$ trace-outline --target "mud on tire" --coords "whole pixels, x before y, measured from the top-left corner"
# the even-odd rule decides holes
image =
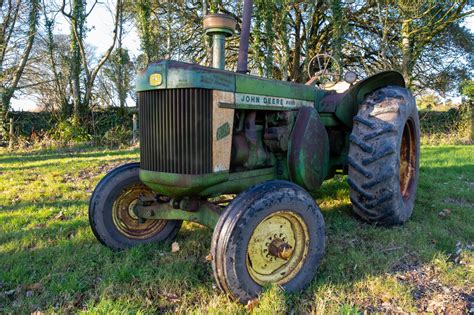
[[[271,180],[251,187],[237,196],[226,209],[219,219],[213,234],[211,245],[212,266],[217,285],[222,290],[234,299],[244,303],[258,296],[262,289],[263,283],[278,283],[286,292],[294,292],[302,289],[311,282],[315,275],[323,255],[325,247],[325,232],[324,219],[319,208],[313,199],[305,190],[293,183],[280,180]],[[291,256],[300,257],[299,262],[294,269],[285,269],[286,264],[275,270],[267,269],[268,273],[262,277],[252,271],[254,266],[250,260],[252,256],[249,250],[255,232],[262,223],[267,222],[268,217],[274,215],[281,215],[283,213],[292,214],[287,218],[293,228],[300,224],[306,228],[305,238],[298,238],[295,247],[295,253]],[[274,231],[282,232],[282,225],[276,224],[276,230],[272,228],[266,229],[270,234]],[[306,248],[306,255],[296,255],[297,247]],[[274,274],[273,282],[267,278],[268,274]],[[290,220],[289,217],[298,217],[301,221]],[[256,238],[262,241],[267,238],[260,238],[261,234]],[[288,264],[293,260],[290,256]]]
[[[122,250],[137,245],[158,242],[164,242],[172,240],[177,234],[183,221],[177,220],[149,220],[139,223],[138,218],[133,218],[130,210],[141,195],[153,195],[154,193],[141,182],[139,178],[139,163],[130,163],[118,167],[111,171],[99,182],[94,191],[89,203],[89,222],[92,230],[97,239],[104,245],[114,250]]]
[[[390,86],[378,90],[367,96],[354,119],[354,124],[350,139],[350,144],[348,160],[349,170],[348,182],[350,187],[350,197],[354,212],[363,219],[369,222],[384,225],[394,225],[401,224],[408,220],[413,210],[418,180],[420,143],[419,139],[420,135],[419,120],[415,100],[407,89],[396,86]]]

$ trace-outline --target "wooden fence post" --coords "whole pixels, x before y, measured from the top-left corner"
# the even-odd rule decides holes
[[[9,121],[9,149],[11,149],[13,148],[14,134],[14,125],[13,118],[10,118]]]
[[[133,121],[133,129],[132,136],[133,137],[132,139],[134,145],[137,141],[137,134],[138,130],[137,125],[137,115],[135,114],[134,113],[132,117]]]

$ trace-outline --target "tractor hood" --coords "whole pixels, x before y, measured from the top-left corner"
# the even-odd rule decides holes
[[[163,60],[151,64],[144,70],[138,73],[136,81],[136,92],[160,89],[201,88],[214,90],[225,91],[236,93],[236,103],[241,99],[251,108],[252,102],[256,105],[269,105],[269,107],[288,104],[291,107],[298,107],[298,102],[292,102],[287,100],[299,100],[313,103],[326,92],[311,86],[289,82],[267,79],[251,75],[235,73],[235,72],[200,66],[199,65],[168,60]],[[258,102],[253,96],[261,96],[282,99],[279,100],[260,98]],[[277,108],[282,109],[289,109],[284,106]]]

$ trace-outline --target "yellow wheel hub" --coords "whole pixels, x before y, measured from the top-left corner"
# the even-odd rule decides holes
[[[307,226],[301,216],[289,210],[285,210],[272,213],[262,220],[257,226],[253,232],[247,248],[247,257],[246,262],[249,273],[255,282],[261,285],[268,283],[284,284],[291,280],[298,272],[302,267],[308,253],[309,245],[309,236]]]
[[[138,204],[140,197],[153,196],[153,192],[143,184],[138,184],[126,188],[118,197],[113,204],[112,213],[113,223],[120,233],[131,239],[147,239],[154,236],[162,230],[166,224],[166,220],[149,220],[139,221],[139,219],[135,213],[134,209]]]

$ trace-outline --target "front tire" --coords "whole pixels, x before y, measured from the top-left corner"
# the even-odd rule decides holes
[[[395,86],[390,86],[375,91],[366,98],[354,119],[354,126],[350,137],[348,182],[350,187],[350,198],[355,213],[364,220],[372,223],[384,225],[397,225],[406,222],[411,216],[414,206],[418,181],[420,145],[420,132],[418,112],[414,98],[407,89]]]
[[[325,247],[325,233],[324,220],[319,208],[311,197],[304,189],[290,182],[275,180],[259,184],[250,188],[234,199],[221,216],[214,231],[211,246],[212,266],[217,283],[220,288],[234,299],[244,303],[256,297],[262,291],[262,286],[268,283],[275,283],[282,286],[288,292],[299,291],[312,281],[322,258]]]
[[[153,191],[142,183],[139,178],[139,163],[131,163],[120,166],[108,173],[99,183],[96,187],[90,200],[89,207],[89,219],[90,225],[94,234],[99,241],[106,246],[114,250],[122,250],[136,245],[149,243],[169,241],[175,237],[181,227],[182,221],[162,220],[147,220],[140,222],[134,213],[133,208],[139,200],[140,197],[154,197]]]

